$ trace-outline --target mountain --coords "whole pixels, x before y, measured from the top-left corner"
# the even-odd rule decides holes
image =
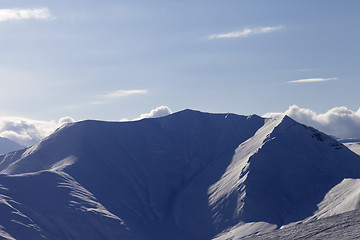
[[[279,227],[326,217],[359,208],[359,195],[357,189],[360,172],[360,157],[332,138],[310,127],[298,123],[287,116],[277,119],[267,119],[254,115],[248,117],[231,114],[212,114],[189,110],[185,110],[165,117],[129,122],[114,122],[86,121],[70,124],[59,129],[53,134],[30,148],[0,156],[0,236],[9,239],[222,239],[245,236],[255,233],[271,231]]]
[[[5,154],[14,151],[19,150],[25,148],[25,147],[13,141],[6,138],[0,137],[0,155],[3,154]]]

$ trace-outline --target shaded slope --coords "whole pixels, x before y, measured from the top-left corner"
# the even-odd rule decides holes
[[[71,177],[65,173],[61,173],[45,171],[29,174],[15,175],[11,176],[7,175],[0,175],[0,180],[1,184],[0,191],[0,224],[9,235],[16,239],[82,239],[85,235],[87,239],[132,239],[132,236],[121,219],[107,211],[97,200],[92,194],[82,187]]]

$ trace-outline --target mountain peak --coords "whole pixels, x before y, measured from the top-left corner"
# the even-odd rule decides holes
[[[299,123],[287,116],[276,119],[267,119],[263,127],[259,129],[255,135],[239,146],[229,166],[218,182],[210,187],[210,203],[214,209],[222,209],[221,213],[216,217],[220,219],[234,219],[234,224],[239,221],[250,222],[266,222],[280,226],[303,219],[312,215],[316,210],[319,203],[325,196],[327,192],[338,184],[345,178],[356,178],[360,176],[360,161],[359,157],[341,144],[327,135],[313,128]],[[238,214],[233,215],[234,211]]]

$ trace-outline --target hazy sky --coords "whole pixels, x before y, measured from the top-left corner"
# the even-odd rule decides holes
[[[261,115],[268,112],[282,112],[294,104],[320,113],[336,107],[344,106],[355,111],[359,108],[360,70],[360,0],[337,1],[327,0],[242,1],[238,0],[207,1],[141,0],[117,1],[67,0],[58,1],[38,0],[0,0],[0,116],[19,116],[35,119],[50,120],[68,116],[78,120],[89,119],[118,120],[124,118],[132,119],[161,105],[168,106],[173,111],[189,108],[212,112],[232,112],[246,115],[254,113]]]

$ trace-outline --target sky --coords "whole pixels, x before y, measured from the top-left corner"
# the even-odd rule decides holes
[[[162,106],[172,112],[189,108],[209,112],[230,112],[244,115],[255,114],[261,115],[289,112],[297,108],[319,115],[337,111],[341,108],[346,109],[351,116],[358,117],[360,80],[360,27],[360,1],[308,0],[262,0],[191,1],[157,0],[106,1],[80,0],[73,1],[23,0],[1,0],[0,8],[0,117],[4,122],[0,124],[0,135],[5,136],[6,126],[21,126],[21,122],[30,125],[35,121],[50,124],[52,129],[62,121],[90,119],[111,120],[137,119]]]

